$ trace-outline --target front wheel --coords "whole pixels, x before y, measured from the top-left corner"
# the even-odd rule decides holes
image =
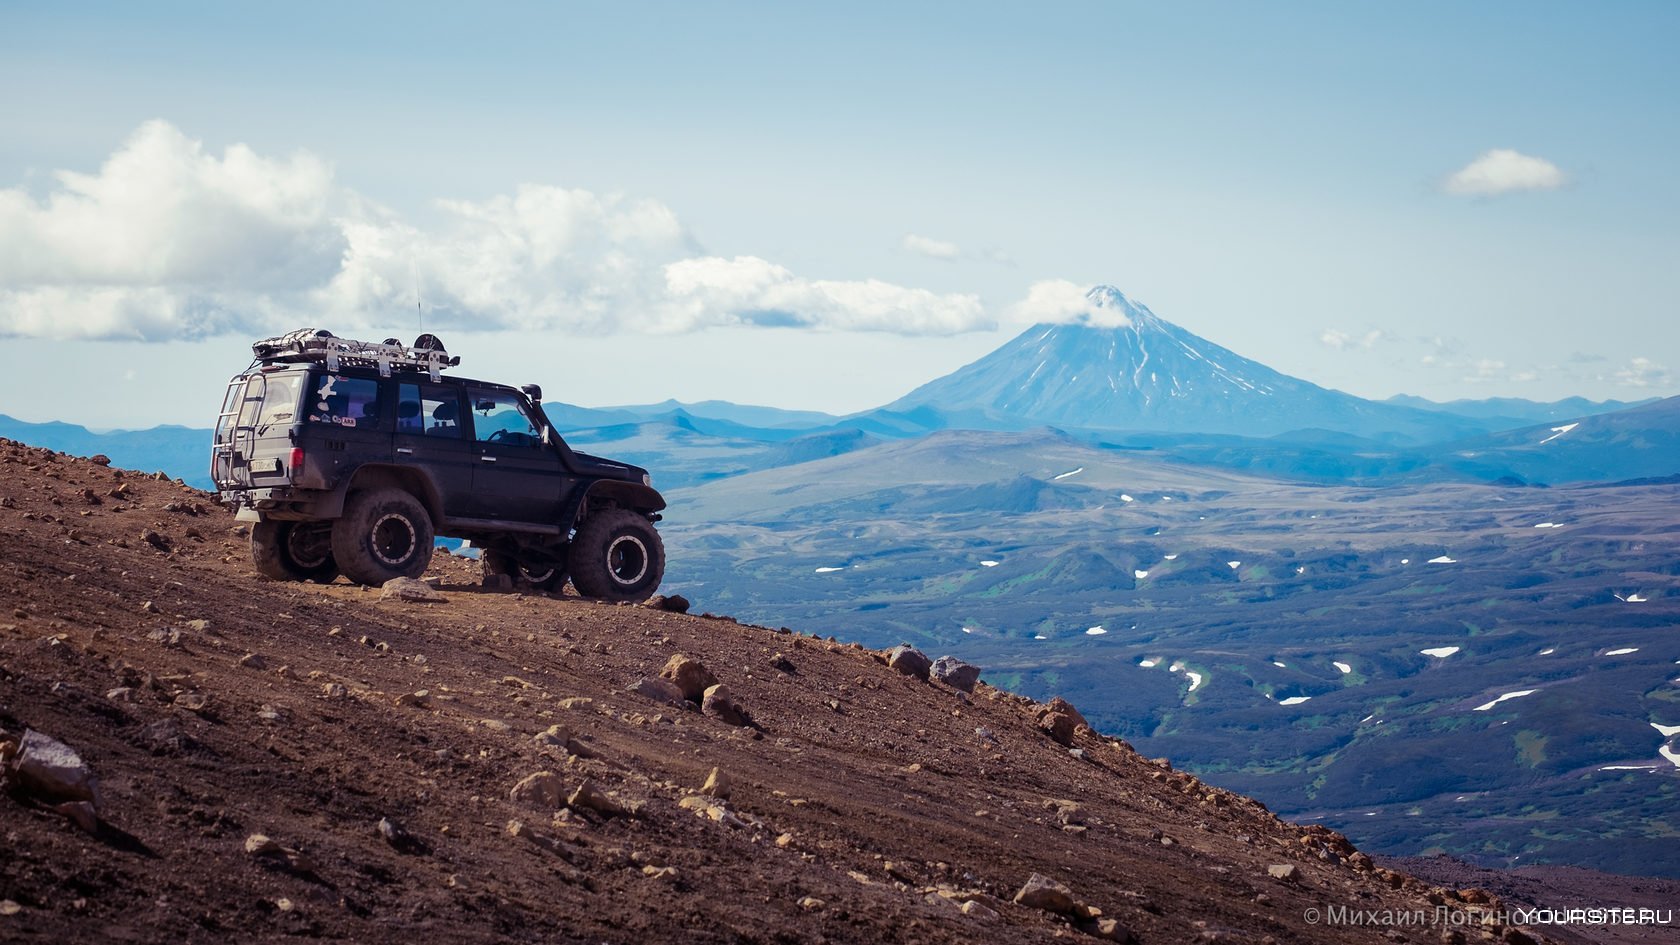
[[[343,516],[332,525],[331,540],[333,555],[346,576],[357,583],[376,586],[398,577],[417,578],[425,571],[432,557],[434,533],[433,524],[423,505],[407,492],[392,487],[353,492],[346,501]]]
[[[664,554],[662,542],[652,523],[643,515],[625,509],[609,509],[591,514],[578,529],[571,544],[568,568],[574,587],[584,596],[616,601],[637,602],[646,600],[658,586],[663,576]]]
[[[338,576],[339,568],[332,554],[330,524],[322,522],[290,522],[269,520],[253,524],[250,539],[253,561],[259,574],[272,580],[330,582]]]

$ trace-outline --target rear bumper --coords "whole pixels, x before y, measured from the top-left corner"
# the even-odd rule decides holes
[[[342,498],[330,491],[298,489],[288,486],[222,491],[218,497],[219,501],[235,511],[237,520],[248,521],[268,519],[287,520],[317,520],[338,517],[342,511]]]

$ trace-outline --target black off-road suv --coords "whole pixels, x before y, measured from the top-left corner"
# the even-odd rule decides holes
[[[258,572],[272,579],[329,582],[341,573],[357,583],[376,585],[398,576],[418,577],[430,563],[435,535],[463,538],[481,550],[484,569],[542,591],[558,588],[569,578],[580,595],[619,601],[641,601],[652,595],[662,578],[665,552],[654,526],[666,504],[644,469],[572,451],[549,422],[534,384],[519,389],[441,374],[459,363],[433,335],[423,335],[410,347],[391,339],[378,344],[339,338],[324,330],[306,329],[253,343],[253,364],[230,381],[215,431],[211,469],[220,499],[251,525],[251,548]]]

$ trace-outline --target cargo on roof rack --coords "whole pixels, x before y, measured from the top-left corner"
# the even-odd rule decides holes
[[[461,358],[449,356],[442,343],[434,334],[421,334],[410,347],[393,338],[377,343],[341,338],[324,329],[305,328],[252,343],[252,349],[256,359],[264,363],[323,363],[329,371],[338,371],[341,365],[379,368],[381,376],[389,377],[396,370],[426,371],[434,381],[439,379],[443,368],[458,366]]]

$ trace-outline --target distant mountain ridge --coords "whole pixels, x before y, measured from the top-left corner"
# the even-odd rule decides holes
[[[1367,400],[1292,377],[1244,357],[1164,320],[1111,286],[1097,286],[1086,295],[1092,314],[1081,324],[1037,324],[984,358],[916,389],[883,409],[883,413],[915,419],[919,413],[931,422],[998,429],[1040,425],[1089,430],[1271,436],[1309,428],[1328,430],[1394,443],[1427,443],[1484,432],[1488,426],[1466,417]]]

